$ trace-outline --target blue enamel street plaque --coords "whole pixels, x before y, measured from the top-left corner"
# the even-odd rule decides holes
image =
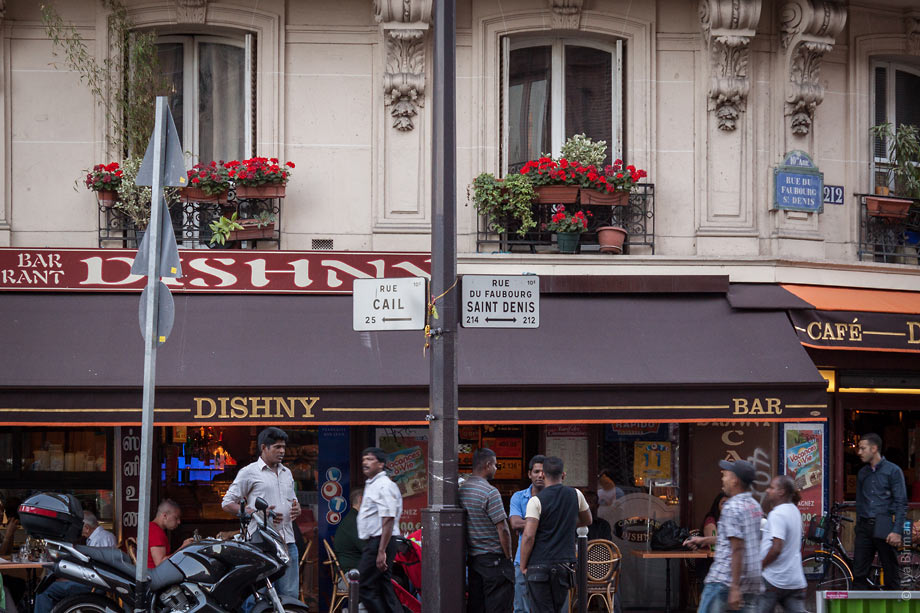
[[[823,176],[807,153],[800,151],[793,151],[786,154],[782,164],[774,168],[774,195],[773,208],[779,209],[815,212],[823,212],[824,195],[823,182]]]

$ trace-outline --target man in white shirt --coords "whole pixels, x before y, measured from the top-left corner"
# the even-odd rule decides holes
[[[64,579],[58,579],[52,583],[42,592],[36,595],[34,605],[34,613],[50,613],[56,603],[64,599],[81,594],[87,594],[92,591],[92,587],[77,582]],[[84,511],[84,517],[82,535],[86,540],[86,545],[93,547],[116,548],[116,540],[113,534],[101,527],[97,518],[91,511]]]
[[[358,537],[366,542],[358,568],[360,575],[360,603],[364,605],[369,613],[402,613],[402,608],[391,582],[391,568],[396,551],[391,536],[399,535],[399,521],[402,511],[402,497],[399,489],[388,477],[385,472],[386,454],[381,448],[371,447],[362,451],[362,471],[367,479],[364,486],[364,495],[357,518]]]
[[[301,509],[297,500],[291,471],[282,464],[286,450],[287,434],[278,427],[268,427],[260,432],[257,439],[260,452],[259,459],[240,470],[223,499],[222,508],[226,511],[238,516],[240,511],[240,500],[245,498],[248,513],[252,512],[255,499],[261,496],[276,515],[274,527],[281,535],[286,543],[289,557],[286,573],[274,583],[278,593],[297,599],[299,591],[298,553],[295,540],[293,521],[300,515]],[[257,528],[254,520],[250,527],[250,534]]]
[[[774,478],[766,491],[767,500],[774,505],[767,518],[767,526],[763,538],[762,550],[764,554],[762,575],[766,591],[761,595],[760,613],[773,613],[775,606],[779,605],[788,613],[805,613],[804,603],[807,584],[802,565],[801,549],[802,531],[802,519],[797,504],[800,498],[794,482],[789,476],[781,475]]]

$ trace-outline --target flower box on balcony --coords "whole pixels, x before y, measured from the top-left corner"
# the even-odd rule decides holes
[[[238,199],[261,199],[284,198],[286,191],[286,185],[282,184],[264,184],[257,186],[251,186],[239,185],[235,188]]]
[[[100,205],[105,208],[112,208],[118,200],[118,192],[114,190],[100,190],[96,192],[97,199]]]
[[[626,206],[629,202],[629,192],[618,190],[611,193],[603,193],[597,190],[591,189],[581,189],[581,205],[597,205]]]
[[[180,190],[181,199],[185,202],[212,203],[221,204],[227,204],[228,200],[228,191],[215,194],[209,194],[201,188],[189,187],[185,187]]]
[[[575,204],[577,200],[580,188],[576,185],[543,185],[535,187],[537,198],[537,202],[541,204]]]
[[[906,219],[913,200],[874,196],[866,196],[866,201],[867,211],[870,216],[894,219]]]
[[[274,221],[261,226],[258,225],[261,223],[259,219],[239,219],[239,223],[244,229],[231,231],[228,236],[228,241],[255,240],[272,238],[274,233],[275,225]]]

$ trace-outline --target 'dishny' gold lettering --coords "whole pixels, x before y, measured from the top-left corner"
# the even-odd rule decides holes
[[[248,409],[246,403],[246,399],[242,397],[237,396],[230,399],[231,414],[231,418],[245,418],[248,414]]]
[[[275,398],[276,402],[276,417],[281,418],[282,410],[290,418],[294,418],[294,398],[290,398],[286,399],[281,397]]]
[[[273,417],[269,412],[269,410],[272,398],[270,397],[249,397],[250,405],[250,411],[249,416],[253,418],[263,417],[268,418]],[[260,416],[260,411],[263,413]]]
[[[908,331],[908,344],[920,344],[920,321],[907,321]]]
[[[213,417],[216,412],[216,403],[210,398],[202,398],[196,397],[194,399],[196,407],[194,418],[197,419],[207,419]],[[210,408],[206,415],[203,409],[203,404],[208,404]]]
[[[292,399],[295,400],[302,406],[304,410],[302,418],[314,418],[313,409],[314,405],[319,401],[319,397],[300,397]]]

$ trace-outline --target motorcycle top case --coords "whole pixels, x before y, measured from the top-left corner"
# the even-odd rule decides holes
[[[30,536],[45,539],[61,540],[73,542],[80,538],[83,524],[83,511],[80,503],[72,494],[42,493],[30,497],[23,502],[19,508],[19,515],[21,524]]]

